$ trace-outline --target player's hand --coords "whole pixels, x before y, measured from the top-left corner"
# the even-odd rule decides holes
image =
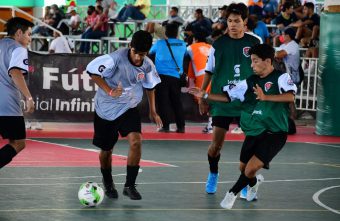
[[[111,97],[116,98],[122,95],[123,89],[121,82],[119,82],[117,88],[111,90],[109,94]]]
[[[163,126],[162,121],[159,115],[155,112],[150,112],[149,116],[150,120],[154,122],[155,124],[156,122],[157,128],[162,128]]]
[[[35,104],[32,98],[31,99],[27,99],[26,102],[26,106],[27,108],[25,112],[29,113],[33,113],[35,109]]]
[[[201,89],[196,87],[191,87],[193,88],[189,88],[188,92],[193,95],[197,97],[198,98],[202,98],[203,96],[206,92],[202,90]]]
[[[266,98],[266,96],[263,92],[262,88],[261,88],[257,83],[255,87],[253,87],[254,93],[257,97],[255,98],[258,100],[264,101]]]

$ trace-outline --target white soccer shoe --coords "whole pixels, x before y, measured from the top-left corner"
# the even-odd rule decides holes
[[[237,197],[233,192],[227,192],[223,200],[221,201],[220,206],[225,209],[232,209],[233,206]]]
[[[258,175],[256,175],[257,183],[252,187],[248,186],[247,193],[247,201],[252,201],[256,198],[259,185],[264,181],[264,177],[260,174]]]

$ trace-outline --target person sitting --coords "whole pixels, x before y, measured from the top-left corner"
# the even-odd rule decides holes
[[[102,6],[97,5],[96,8],[96,12],[97,16],[94,24],[93,27],[92,27],[82,34],[82,39],[99,39],[102,37],[107,36],[108,32],[108,17],[103,13],[103,9]],[[90,49],[90,43],[88,42],[82,42],[80,48],[80,53],[89,53]]]
[[[211,35],[212,31],[212,23],[211,19],[208,18],[203,15],[203,13],[202,9],[196,9],[194,15],[195,18],[197,18],[186,26],[184,31],[185,37],[185,41],[189,44],[193,43],[192,42],[192,39],[193,33],[200,33],[198,32],[204,33],[205,37],[207,37]]]
[[[168,24],[176,24],[179,26],[183,25],[184,21],[184,19],[179,16],[178,13],[179,9],[176,7],[171,7],[170,11],[169,12],[169,18],[161,23],[161,24],[153,22],[148,22],[145,28],[145,31],[147,31],[152,34],[154,33],[156,37],[160,39],[164,39],[166,37],[165,34],[165,26]]]
[[[136,20],[145,20],[148,15],[150,11],[150,8],[151,4],[150,0],[136,0],[136,1],[133,6],[132,4],[127,5],[120,10],[116,18],[112,19],[111,20],[111,21],[116,22],[124,22],[129,18]]]
[[[226,18],[227,14],[227,10],[228,6],[227,5],[223,5],[223,6],[219,8],[218,7],[220,16],[217,20],[217,21],[212,24],[212,29],[215,30],[222,30],[224,32],[226,30],[227,26],[227,20]]]
[[[49,48],[49,54],[58,53],[72,53],[71,47],[72,48],[74,48],[74,45],[70,43],[66,37],[65,36],[61,36],[58,32],[54,31],[54,35],[55,39],[53,40],[52,41]]]
[[[69,21],[68,24],[69,25],[71,29],[71,33],[74,35],[80,34],[80,30],[79,29],[81,21],[80,16],[77,14],[76,9],[74,6],[69,6],[67,10],[67,14],[70,14],[71,16]]]

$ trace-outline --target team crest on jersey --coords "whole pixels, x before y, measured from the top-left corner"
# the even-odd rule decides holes
[[[271,82],[266,82],[264,86],[266,92],[268,92],[272,86],[274,84]]]
[[[28,65],[28,59],[24,59],[23,62],[25,65]]]
[[[249,53],[250,47],[244,47],[243,49],[243,53],[245,57],[249,57],[250,56]]]
[[[107,68],[103,65],[101,65],[98,67],[98,71],[101,73]]]
[[[145,74],[142,72],[141,72],[137,74],[137,80],[140,81],[144,80],[145,78]]]

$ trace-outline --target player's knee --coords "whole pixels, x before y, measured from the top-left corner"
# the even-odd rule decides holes
[[[254,177],[256,176],[256,172],[259,170],[255,167],[249,167],[245,168],[244,172],[245,176],[249,178]]]
[[[130,141],[130,148],[133,150],[137,151],[141,149],[141,140],[139,139],[134,139]]]

